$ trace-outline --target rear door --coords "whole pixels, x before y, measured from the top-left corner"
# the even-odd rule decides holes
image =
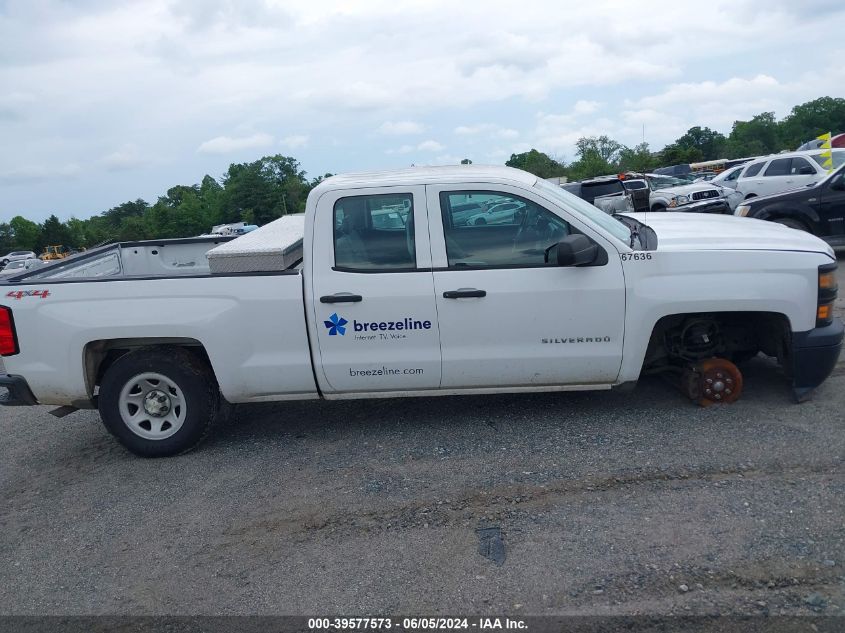
[[[441,338],[443,388],[534,387],[547,385],[606,384],[615,381],[621,364],[625,301],[625,289],[620,257],[614,246],[574,218],[556,214],[545,199],[521,188],[506,185],[465,187],[439,185],[427,187],[434,271],[434,283]],[[583,232],[605,252],[601,265],[579,268],[566,268],[544,264],[544,250],[572,232]],[[480,225],[462,225],[460,213],[469,205],[498,204],[519,203],[521,211],[507,223]]]
[[[318,371],[322,376],[321,385],[327,393],[356,393],[386,391],[415,391],[439,388],[440,382],[440,343],[432,277],[425,192],[422,186],[327,191],[317,202],[313,236],[312,285],[312,306],[319,354]]]

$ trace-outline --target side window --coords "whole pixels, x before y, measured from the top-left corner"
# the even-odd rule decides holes
[[[741,168],[733,171],[726,176],[725,181],[733,181],[737,180],[739,176],[742,171],[742,169]]]
[[[808,161],[801,157],[793,157],[791,161],[791,174],[796,175],[814,175],[818,172],[810,165]]]
[[[743,175],[743,177],[753,177],[758,175],[762,168],[765,163],[761,162],[759,163],[755,163],[749,166]]]
[[[773,176],[784,176],[790,174],[790,167],[792,160],[791,158],[782,158],[778,159],[772,160],[765,172],[764,176],[768,177]]]
[[[389,194],[385,195],[353,196],[339,199],[334,206],[334,236],[335,268],[351,271],[385,271],[414,269],[416,265],[415,241],[413,222],[413,194]]]
[[[449,268],[472,267],[528,267],[545,266],[545,250],[572,232],[568,224],[557,216],[539,205],[515,195],[492,191],[454,191],[440,193],[440,202],[443,221]]]

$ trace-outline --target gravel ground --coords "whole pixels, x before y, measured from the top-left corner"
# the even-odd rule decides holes
[[[845,614],[845,359],[808,404],[794,405],[781,371],[764,358],[745,366],[746,393],[736,405],[696,408],[660,379],[644,380],[633,393],[583,393],[263,405],[237,408],[230,422],[196,452],[177,458],[147,461],[129,455],[110,438],[92,411],[54,420],[43,407],[0,411],[0,574],[0,614],[445,614],[449,613],[574,614]]]

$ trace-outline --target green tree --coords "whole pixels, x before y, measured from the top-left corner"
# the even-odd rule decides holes
[[[605,135],[595,137],[580,137],[576,143],[576,155],[581,159],[591,154],[597,156],[608,165],[612,165],[618,162],[621,153],[625,148],[625,146]]]
[[[658,162],[650,150],[648,143],[643,142],[632,149],[626,147],[620,152],[619,163],[619,170],[623,172],[631,171],[642,173],[646,173],[651,171],[658,166]]]
[[[696,149],[700,151],[701,160],[712,160],[723,157],[727,141],[726,137],[721,133],[714,131],[707,127],[695,126],[691,128],[682,136],[675,141],[674,145],[683,149]]]
[[[727,152],[729,158],[736,158],[768,154],[777,152],[784,147],[780,137],[778,126],[773,112],[765,112],[755,116],[749,121],[735,121],[727,142]]]
[[[551,178],[565,175],[566,169],[563,164],[555,160],[548,155],[535,149],[531,149],[530,151],[518,154],[512,154],[510,158],[505,164],[509,166],[527,171],[541,178]]]
[[[40,235],[37,244],[39,252],[43,251],[45,246],[64,246],[69,247],[72,240],[70,232],[67,227],[60,221],[56,215],[52,215],[42,224]]]
[[[695,147],[684,147],[673,143],[663,148],[660,153],[660,162],[664,165],[675,165],[692,163],[702,161],[704,157],[703,152],[699,149]]]
[[[11,228],[16,249],[37,251],[41,232],[39,225],[26,219],[21,216],[15,216],[9,223]]]
[[[825,96],[794,107],[791,112],[780,124],[781,137],[787,147],[793,149],[804,143],[820,135],[828,132],[837,133],[845,131],[845,99]]]

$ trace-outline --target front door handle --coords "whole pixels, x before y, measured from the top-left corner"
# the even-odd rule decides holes
[[[339,303],[353,303],[360,302],[364,299],[361,295],[348,293],[337,293],[332,295],[328,295],[320,297],[320,302],[328,304]]]
[[[473,289],[457,289],[459,290],[446,291],[443,293],[443,297],[448,299],[469,298],[476,298],[485,297],[487,293],[485,290]]]

